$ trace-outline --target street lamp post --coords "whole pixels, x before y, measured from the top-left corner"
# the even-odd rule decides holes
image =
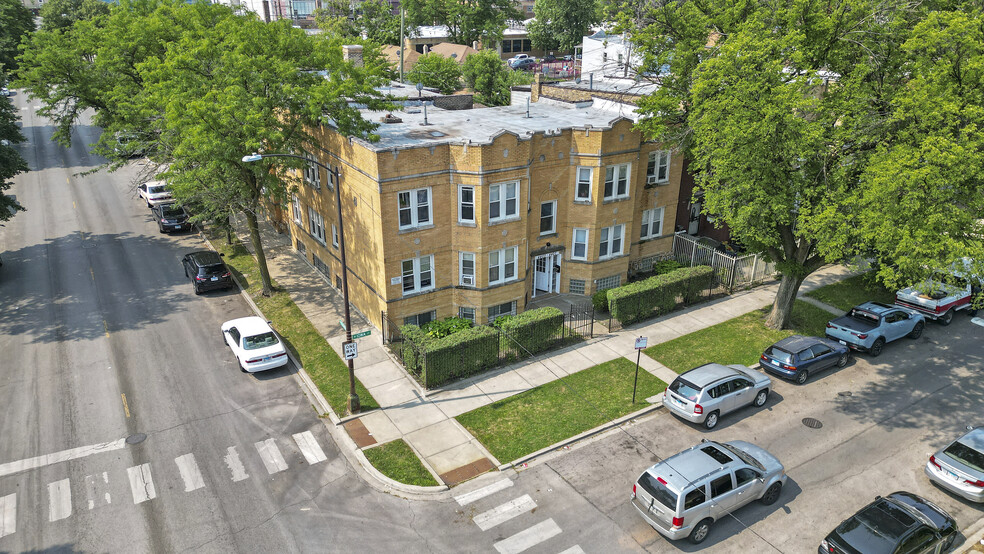
[[[340,255],[342,270],[342,286],[344,309],[344,323],[347,343],[352,342],[352,330],[350,312],[349,293],[347,276],[348,270],[346,260],[346,244],[344,236],[340,190],[340,172],[325,165],[316,160],[293,154],[255,154],[243,156],[242,161],[246,163],[259,161],[264,158],[281,157],[288,157],[301,159],[314,164],[324,169],[335,178],[335,190],[337,214]],[[350,389],[347,403],[348,413],[353,414],[359,413],[361,409],[360,401],[355,389],[354,361],[350,357],[347,361],[349,376],[349,385]]]

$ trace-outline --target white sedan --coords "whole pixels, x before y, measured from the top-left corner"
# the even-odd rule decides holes
[[[236,356],[243,371],[254,372],[278,368],[287,364],[288,358],[284,345],[266,321],[259,317],[252,316],[226,321],[221,328],[224,340]]]
[[[157,181],[149,181],[138,186],[137,191],[140,197],[146,201],[148,207],[151,207],[162,204],[174,202],[171,192],[167,190],[165,182],[159,180]]]

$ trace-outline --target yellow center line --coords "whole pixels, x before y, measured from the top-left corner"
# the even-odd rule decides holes
[[[90,266],[90,275],[93,282],[95,281],[93,269]]]
[[[104,325],[105,335],[108,339],[110,336],[108,329],[108,325],[106,321],[105,320],[103,321]]]
[[[125,394],[121,393],[121,396],[125,413],[127,418],[131,417],[127,401]]]

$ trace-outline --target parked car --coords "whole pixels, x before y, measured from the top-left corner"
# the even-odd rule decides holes
[[[855,350],[866,351],[876,358],[882,351],[885,344],[906,336],[915,339],[919,337],[925,327],[925,317],[915,310],[899,306],[892,306],[876,302],[867,302],[854,308],[846,314],[827,323],[825,337]]]
[[[948,490],[973,502],[984,503],[984,428],[974,428],[931,456],[925,467],[925,472],[931,481]]]
[[[0,86],[0,96],[8,97],[12,94],[11,93],[7,86],[2,86],[1,88]]]
[[[522,54],[517,54],[511,58],[507,60],[507,64],[511,67],[516,63],[517,63],[521,60],[531,59],[529,55],[520,53]]]
[[[148,208],[161,204],[174,202],[171,193],[167,189],[164,181],[157,180],[144,183],[138,186],[138,195],[146,201]]]
[[[268,323],[260,317],[250,316],[228,321],[222,324],[221,329],[224,341],[232,350],[239,362],[241,369],[246,372],[255,372],[279,368],[287,364],[288,360],[287,354],[283,344]]]
[[[517,61],[510,66],[513,70],[518,71],[526,71],[533,70],[537,65],[536,59],[528,58],[517,60]]]
[[[173,204],[159,204],[152,207],[152,212],[158,225],[160,233],[165,233],[175,231],[185,231],[189,230],[193,227],[189,222],[189,215],[184,208]]]
[[[766,403],[771,386],[771,378],[740,364],[726,366],[718,363],[709,363],[686,372],[677,377],[664,392],[663,404],[671,413],[694,423],[703,424],[705,428],[712,429],[717,425],[720,416],[750,404],[760,408]]]
[[[703,442],[657,463],[644,472],[633,486],[630,502],[650,525],[668,539],[675,540],[687,537],[695,544],[705,541],[712,523],[755,499],[769,506],[776,502],[786,481],[784,468],[777,458],[762,448],[744,441],[714,442]]]
[[[558,61],[557,57],[556,56],[552,54],[547,54],[549,55],[544,56],[541,61],[543,63],[552,63]]]
[[[818,549],[819,554],[881,554],[936,553],[945,552],[953,543],[957,535],[956,523],[952,517],[936,505],[914,494],[906,492],[896,492],[884,497],[880,497],[843,522],[822,541]]]
[[[975,284],[979,289],[984,281],[981,277],[970,275],[973,263],[970,258],[965,258],[948,272],[938,272],[936,276],[918,285],[906,288],[897,292],[895,303],[917,311],[945,326],[951,323],[955,312],[971,308],[972,289]]]
[[[195,294],[200,294],[205,291],[219,289],[230,290],[234,285],[231,273],[217,253],[209,250],[202,250],[189,253],[183,257],[182,262],[185,276],[191,278]]]
[[[848,347],[830,339],[797,335],[792,335],[768,347],[760,357],[760,365],[766,372],[804,384],[810,376],[828,368],[846,366],[849,360],[849,351]]]

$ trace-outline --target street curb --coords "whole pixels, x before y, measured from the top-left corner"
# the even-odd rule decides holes
[[[982,518],[974,524],[972,528],[962,532],[966,538],[963,544],[950,550],[950,552],[957,553],[969,554],[972,552],[971,548],[983,540],[982,534],[984,534],[984,518]]]
[[[450,490],[447,485],[424,487],[404,484],[387,477],[375,468],[343,429],[339,429],[342,420],[338,417],[298,360],[286,349],[289,358],[295,369],[292,374],[301,389],[316,405],[321,414],[327,414],[333,425],[325,426],[343,454],[366,482],[373,485],[366,477],[371,477],[378,481],[378,486],[372,487],[382,492],[391,493],[395,491],[423,499],[431,499],[438,494],[442,494]],[[256,314],[265,320],[265,316],[252,299],[234,273],[232,278],[236,283],[241,295]],[[200,237],[211,250],[217,251],[207,237],[200,231]],[[358,414],[353,417],[346,417],[347,421],[365,414]]]

